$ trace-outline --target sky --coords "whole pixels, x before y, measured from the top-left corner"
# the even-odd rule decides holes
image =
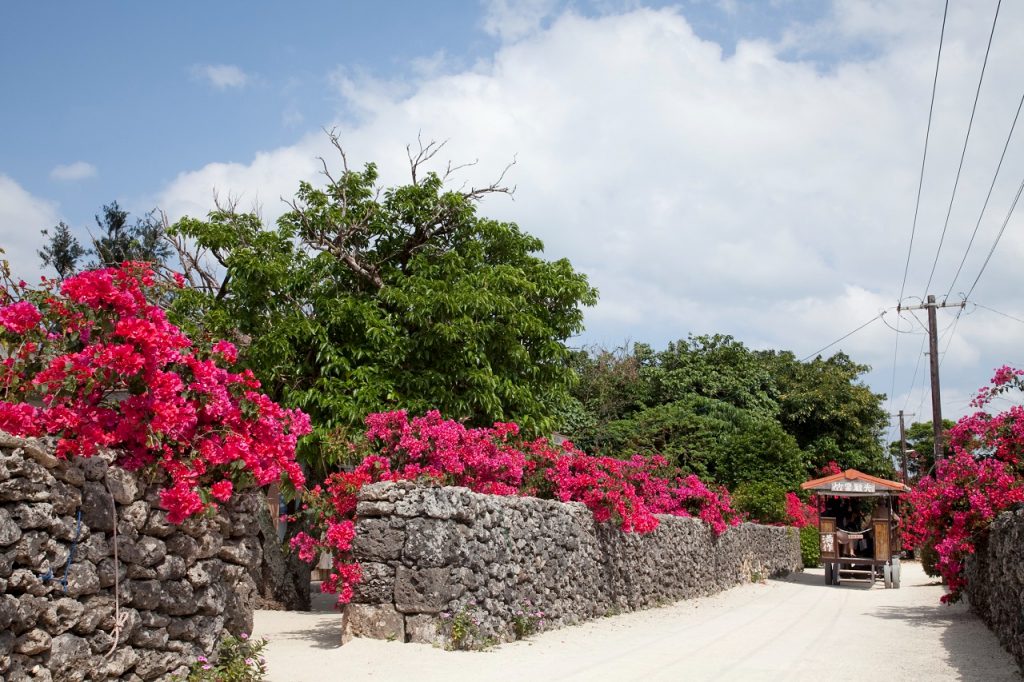
[[[547,258],[568,258],[600,290],[600,303],[586,313],[586,331],[572,345],[613,347],[638,340],[659,347],[690,334],[729,333],[752,348],[787,349],[802,359],[877,317],[824,354],[841,350],[873,369],[864,377],[891,410],[914,413],[910,421],[930,420],[924,311],[896,311],[929,295],[966,306],[938,310],[943,414],[952,419],[969,412],[971,395],[1004,363],[1024,367],[1024,309],[1018,265],[1024,252],[1024,209],[1009,211],[1024,177],[1024,129],[1009,135],[1024,89],[1024,3],[1002,3],[993,33],[996,0],[951,4],[946,22],[927,155],[921,168],[944,5],[936,0],[695,0],[671,3],[636,0],[448,0],[432,3],[394,2],[2,3],[0,16],[0,242],[18,275],[39,277],[40,230],[65,220],[84,240],[101,206],[115,199],[136,216],[158,207],[172,219],[209,212],[215,191],[276,220],[302,180],[320,182],[318,156],[338,166],[324,129],[338,132],[351,164],[377,163],[386,186],[408,180],[407,145],[423,139],[447,142],[438,164],[473,162],[455,182],[486,185],[514,160],[507,177],[516,194],[485,198],[480,213],[513,222],[544,241]],[[978,88],[990,33],[991,50]]]

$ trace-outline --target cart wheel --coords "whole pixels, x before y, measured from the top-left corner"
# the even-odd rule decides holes
[[[883,575],[884,585],[887,590],[893,587],[892,572],[892,568],[889,564],[883,565]]]
[[[825,585],[833,585],[833,564],[830,562],[825,562]]]
[[[892,558],[892,580],[894,588],[899,589],[900,587],[901,566],[899,558]]]

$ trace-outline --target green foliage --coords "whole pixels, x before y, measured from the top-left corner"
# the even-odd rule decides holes
[[[835,461],[843,468],[853,468],[875,475],[891,477],[894,472],[891,461],[880,443],[888,418],[883,406],[884,396],[873,392],[859,379],[870,367],[855,363],[843,353],[838,353],[827,359],[818,357],[808,362],[799,362],[790,351],[765,351],[758,354],[774,379],[779,391],[779,422],[806,453],[809,470],[818,470],[830,461]]]
[[[531,602],[526,604],[527,605],[514,608],[511,617],[511,626],[516,639],[524,639],[538,632],[543,628],[544,618],[544,614],[533,606]]]
[[[689,336],[659,352],[644,344],[609,351],[599,350],[574,355],[573,365],[581,380],[573,392],[575,402],[561,414],[561,430],[585,450],[605,455],[628,456],[634,453],[662,453],[686,470],[735,489],[744,482],[765,482],[791,491],[830,460],[877,475],[892,476],[893,468],[879,440],[887,420],[882,396],[871,392],[859,379],[868,368],[854,363],[842,354],[801,364],[791,352],[751,351],[729,335]]]
[[[446,639],[446,647],[450,650],[481,650],[489,648],[497,643],[493,637],[484,637],[480,628],[480,616],[478,612],[467,605],[455,613],[443,612],[438,623],[438,632]]]
[[[908,450],[913,451],[908,454],[908,475],[912,481],[917,480],[931,471],[934,465],[934,435],[931,421],[925,422],[916,422],[907,427],[905,432]],[[953,456],[953,450],[949,440],[949,430],[956,424],[951,420],[943,419],[943,443],[944,457],[949,458]],[[889,450],[892,457],[899,463],[902,455],[900,441],[896,440],[889,445]]]
[[[129,212],[123,211],[116,201],[102,207],[102,214],[95,216],[98,233],[92,237],[92,249],[84,249],[65,222],[59,222],[51,234],[46,228],[40,232],[47,241],[38,252],[43,267],[52,267],[62,280],[76,273],[81,259],[88,255],[92,256],[88,268],[111,267],[118,266],[125,261],[146,261],[157,267],[163,265],[172,254],[173,246],[165,239],[165,226],[155,210],[129,224]]]
[[[920,546],[920,558],[923,569],[927,575],[934,578],[942,576],[937,567],[939,556],[934,544],[927,542]]]
[[[91,252],[95,259],[91,266],[98,267],[110,267],[119,265],[125,261],[146,261],[160,266],[171,255],[172,247],[164,238],[164,224],[153,211],[138,219],[131,225],[128,221],[128,212],[122,210],[115,201],[102,207],[102,214],[94,217],[100,232],[93,238],[93,248]]]
[[[732,493],[732,500],[734,508],[738,511],[748,514],[751,519],[758,522],[770,524],[787,522],[788,518],[786,513],[785,500],[786,487],[777,483],[766,481],[744,481],[735,487]]]
[[[62,221],[54,229],[52,235],[46,228],[41,231],[42,235],[48,242],[37,252],[44,267],[51,267],[57,272],[60,279],[66,278],[76,273],[79,260],[86,255],[86,251],[72,233],[70,227]]]
[[[817,527],[813,525],[809,525],[799,529],[801,553],[802,560],[804,568],[812,568],[820,565],[820,535]]]
[[[212,663],[204,657],[200,657],[192,666],[185,682],[258,682],[264,679],[267,671],[262,652],[267,643],[265,639],[253,640],[246,637],[236,638],[229,635],[221,642],[216,663]]]
[[[370,163],[361,171],[346,171],[322,189],[303,182],[291,210],[269,229],[256,216],[216,210],[204,221],[187,218],[172,226],[171,233],[209,251],[226,271],[220,291],[185,291],[173,307],[174,319],[217,335],[234,335],[242,347],[242,358],[276,399],[310,414],[319,438],[339,428],[356,427],[369,412],[401,408],[417,413],[432,409],[475,425],[516,420],[529,433],[548,433],[555,427],[555,416],[569,404],[569,390],[575,379],[564,340],[582,330],[582,307],[596,302],[596,292],[567,260],[548,261],[541,258],[542,243],[513,225],[476,216],[476,194],[445,191],[441,178],[431,173],[409,185],[379,191],[376,168]],[[305,454],[317,467],[333,466],[312,446]]]
[[[729,335],[716,334],[709,336],[690,336],[685,340],[669,343],[666,350],[655,354],[654,365],[643,370],[650,383],[650,405],[674,401],[689,395],[697,395],[718,400],[762,417],[774,419],[779,409],[777,391],[771,376],[753,352]]]

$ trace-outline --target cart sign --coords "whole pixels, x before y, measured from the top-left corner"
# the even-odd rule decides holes
[[[862,481],[833,481],[831,484],[831,491],[836,492],[870,493],[874,493],[876,489],[874,483]]]

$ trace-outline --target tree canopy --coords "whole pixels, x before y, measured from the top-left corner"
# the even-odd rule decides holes
[[[116,200],[102,207],[101,214],[94,216],[98,232],[91,235],[91,248],[84,248],[68,225],[61,220],[52,230],[45,229],[40,232],[46,241],[41,249],[37,252],[44,267],[52,267],[62,280],[78,272],[80,262],[87,256],[92,256],[87,268],[117,267],[126,261],[148,262],[159,268],[174,254],[172,244],[165,239],[165,226],[155,210],[137,219],[133,223],[129,222],[129,212],[122,210]]]
[[[479,198],[505,189],[496,185],[480,190],[450,191],[437,173],[419,174],[423,151],[413,159],[411,184],[381,190],[375,165],[330,175],[324,188],[302,183],[289,211],[270,228],[255,215],[215,210],[204,220],[185,218],[171,227],[171,236],[194,245],[196,253],[206,253],[218,263],[220,283],[186,289],[173,306],[175,318],[215,334],[231,335],[243,342],[243,359],[277,398],[310,414],[320,436],[357,426],[368,413],[399,407],[418,414],[431,409],[474,425],[514,420],[531,433],[549,432],[575,378],[565,340],[582,330],[582,307],[596,303],[596,292],[566,259],[550,261],[541,258],[542,243],[513,225],[477,215]]]
[[[932,421],[925,422],[915,422],[906,428],[905,432],[908,452],[907,463],[908,475],[911,480],[917,480],[931,472],[935,463],[934,450],[934,437]],[[954,421],[947,419],[943,419],[943,450],[945,459],[953,456],[953,449],[949,439],[949,432],[955,425]],[[896,440],[889,444],[890,453],[897,463],[902,457],[900,440]]]
[[[800,363],[789,351],[753,351],[728,335],[690,336],[658,352],[642,342],[612,351],[599,349],[577,354],[573,361],[581,383],[572,391],[575,401],[563,415],[562,427],[568,437],[585,449],[610,456],[660,452],[687,470],[733,488],[769,487],[781,497],[830,461],[880,475],[890,475],[893,469],[880,440],[886,419],[881,396],[873,393],[859,379],[868,368],[841,354]]]

